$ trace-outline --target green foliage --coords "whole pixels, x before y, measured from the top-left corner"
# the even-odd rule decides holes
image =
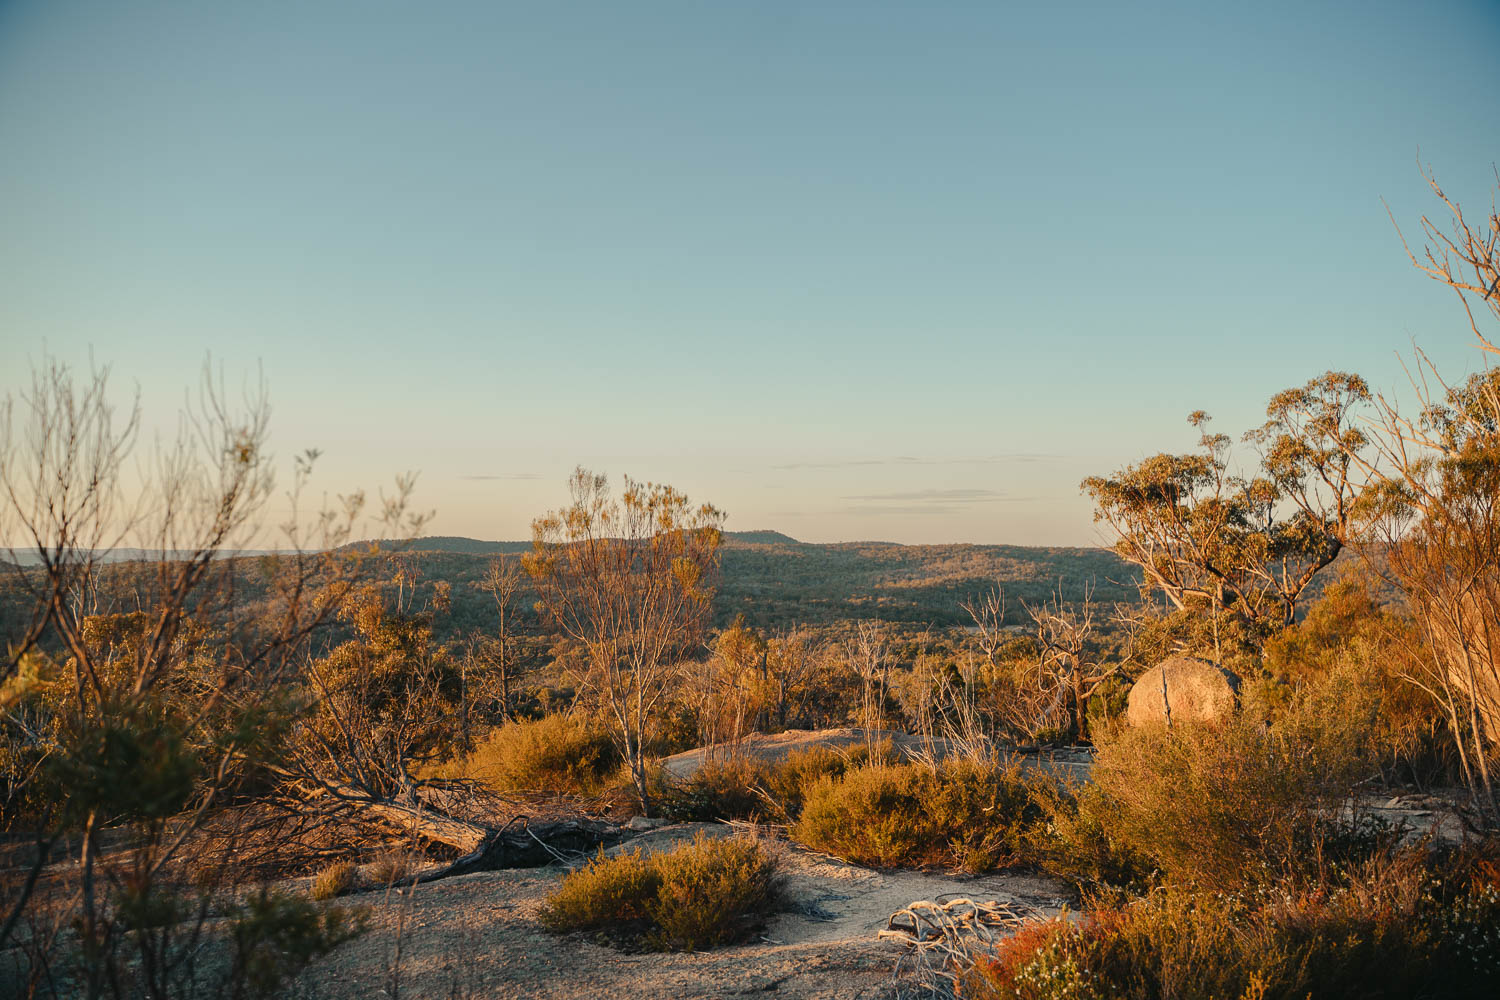
[[[1225,889],[1317,868],[1324,862],[1323,847],[1339,833],[1334,816],[1351,801],[1354,782],[1363,775],[1358,729],[1355,735],[1329,712],[1307,708],[1268,727],[1240,715],[1220,725],[1182,723],[1118,729],[1101,737],[1091,777],[1106,800],[1099,804],[1109,819],[1109,837],[1128,851],[1149,859],[1172,881]]]
[[[791,835],[797,841],[857,863],[885,867],[945,865],[973,872],[985,871],[1020,860],[1027,852],[1027,828],[1040,816],[1027,780],[1016,766],[966,760],[948,760],[934,767],[923,763],[866,766],[848,771],[839,777],[823,776],[806,789],[804,807]]]
[[[1364,755],[1389,781],[1414,778],[1424,784],[1458,777],[1458,769],[1450,758],[1451,738],[1447,717],[1432,698],[1409,680],[1411,651],[1424,645],[1409,617],[1380,606],[1367,580],[1350,577],[1330,584],[1302,621],[1267,640],[1261,676],[1250,681],[1242,691],[1247,713],[1269,723],[1295,711],[1345,726],[1359,725],[1360,731],[1349,735],[1362,741]]]
[[[1002,944],[996,959],[982,961],[964,976],[962,995],[973,1000],[1128,1000],[1247,998],[1258,1000],[1391,997],[1490,997],[1500,969],[1500,889],[1493,866],[1465,861],[1434,863],[1416,848],[1387,861],[1365,866],[1343,883],[1306,888],[1284,885],[1272,893],[1251,895],[1195,893],[1179,889],[1163,890],[1128,905],[1097,909],[1078,921],[1061,919],[1033,925]]]
[[[700,834],[691,844],[653,857],[660,884],[656,897],[647,904],[647,916],[655,926],[648,941],[659,949],[692,951],[742,940],[757,922],[780,907],[784,887],[773,856],[752,839],[707,838]]]
[[[323,908],[303,899],[262,889],[233,912],[230,933],[233,949],[233,970],[231,978],[238,996],[277,997],[282,986],[310,962],[363,933],[366,927],[366,916],[336,907]]]
[[[473,778],[501,791],[544,791],[593,795],[603,789],[618,770],[622,759],[613,738],[604,728],[582,717],[569,714],[553,714],[540,719],[509,722],[495,729],[457,771],[461,776]]]
[[[616,924],[644,920],[647,915],[647,906],[656,896],[661,884],[660,875],[654,861],[638,849],[609,857],[602,852],[585,866],[566,875],[560,887],[549,896],[539,918],[543,925],[556,932],[599,929]]]
[[[789,822],[801,814],[806,790],[823,777],[837,777],[852,769],[867,765],[872,759],[870,747],[857,745],[846,748],[815,747],[794,751],[773,764],[748,760],[707,761],[685,781],[662,781],[657,794],[665,815],[681,821],[712,821],[736,819]],[[896,757],[889,739],[874,747],[874,761],[894,764]]]
[[[1039,863],[1052,873],[1073,882],[1079,889],[1094,893],[1139,893],[1148,890],[1152,881],[1153,863],[1114,834],[1114,806],[1098,786],[1090,782],[1048,782],[1037,780],[1031,785],[1034,798],[1043,817],[1031,830],[1031,840]]]
[[[664,815],[678,821],[718,821],[736,819],[754,820],[767,818],[775,813],[775,808],[759,790],[771,771],[748,761],[708,761],[684,781],[663,781],[655,799]]]
[[[741,940],[764,918],[783,904],[783,886],[774,857],[755,841],[732,838],[706,838],[701,832],[693,841],[666,852],[645,856],[640,849],[609,858],[602,853],[583,868],[568,874],[547,901],[539,919],[554,932],[607,929],[654,950],[697,950]]]

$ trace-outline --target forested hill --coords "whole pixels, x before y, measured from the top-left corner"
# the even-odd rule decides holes
[[[1096,602],[1136,601],[1138,572],[1106,549],[957,544],[907,545],[886,542],[804,543],[775,531],[727,532],[723,549],[723,571],[714,617],[722,625],[741,613],[757,627],[778,628],[855,618],[961,625],[968,620],[959,603],[999,584],[1015,614],[1021,614],[1020,601],[1040,602],[1060,589],[1065,601],[1081,600],[1086,587],[1092,587]],[[476,587],[492,557],[513,558],[530,548],[529,543],[480,541],[466,538],[437,537],[417,539],[408,546],[428,580],[447,580],[454,585],[454,617],[483,616],[486,598]],[[528,609],[534,598],[525,594],[520,604]]]

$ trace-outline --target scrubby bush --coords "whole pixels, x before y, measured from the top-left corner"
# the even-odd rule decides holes
[[[368,875],[372,882],[378,885],[391,885],[406,878],[411,866],[411,858],[406,851],[387,849],[378,854],[369,865]]]
[[[1288,884],[1255,894],[1211,894],[1168,888],[1125,906],[1097,909],[1078,921],[1060,919],[1033,925],[1002,944],[995,959],[981,961],[964,976],[962,995],[973,1000],[1035,1000],[1255,998],[1260,1000],[1391,997],[1491,997],[1500,971],[1500,886],[1493,867],[1461,861],[1434,866],[1417,849],[1364,866],[1349,878],[1309,889]]]
[[[357,880],[358,868],[353,862],[341,861],[333,864],[324,869],[314,878],[310,892],[312,899],[320,901],[331,899],[349,892],[354,886]]]
[[[1091,776],[1104,797],[1101,813],[1109,815],[1108,835],[1127,850],[1149,859],[1169,880],[1211,888],[1230,889],[1299,872],[1317,872],[1326,861],[1326,849],[1346,833],[1339,817],[1352,807],[1354,785],[1365,772],[1359,744],[1336,713],[1311,705],[1269,727],[1241,715],[1218,724],[1184,723],[1115,729],[1102,739]]]
[[[1035,780],[1031,784],[1033,799],[1042,814],[1029,835],[1038,863],[1052,873],[1071,882],[1080,889],[1094,895],[1145,892],[1151,884],[1155,866],[1135,848],[1119,839],[1113,831],[1114,807],[1106,795],[1092,782],[1050,781]]]
[[[619,769],[621,758],[612,738],[604,728],[570,714],[554,714],[536,720],[516,721],[497,727],[465,763],[462,774],[504,791],[543,791],[590,794],[599,792]]]
[[[1018,767],[983,761],[949,760],[935,766],[917,762],[901,765],[876,764],[851,770],[839,777],[824,776],[807,788],[801,816],[791,830],[794,840],[857,863],[884,867],[945,865],[969,871],[984,871],[1019,860],[1026,852],[1028,827],[1040,816],[1027,781]]]
[[[662,779],[655,794],[664,814],[680,821],[715,821],[735,819],[791,823],[801,814],[806,790],[823,777],[839,777],[849,770],[868,765],[872,759],[885,764],[894,763],[897,758],[889,738],[872,748],[862,745],[839,748],[820,746],[794,751],[780,761],[770,762],[747,760],[707,761],[687,779],[676,780]]]
[[[742,761],[706,761],[688,778],[675,781],[663,778],[655,797],[664,816],[681,821],[719,821],[735,819],[754,820],[774,817],[776,809],[760,791],[771,770],[763,765]]]
[[[549,896],[540,916],[543,925],[554,931],[591,930],[646,920],[648,903],[656,898],[661,882],[657,866],[638,849],[610,857],[602,852],[585,866],[568,874],[559,888]]]
[[[756,841],[739,838],[708,838],[700,833],[693,841],[666,852],[646,856],[640,849],[608,858],[602,853],[586,866],[565,876],[562,885],[549,897],[539,919],[552,931],[607,930],[617,942],[659,950],[697,950],[741,940],[766,916],[780,908],[785,897],[775,858]]]
[[[647,904],[648,915],[655,926],[649,942],[663,950],[694,950],[742,940],[760,920],[780,907],[784,888],[774,857],[758,843],[749,839],[706,838],[700,834],[691,844],[653,857],[660,884],[656,898]]]

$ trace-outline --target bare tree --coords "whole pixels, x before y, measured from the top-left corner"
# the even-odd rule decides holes
[[[1459,758],[1480,813],[1489,823],[1500,823],[1500,790],[1491,759],[1500,744],[1500,370],[1488,366],[1458,386],[1447,383],[1427,356],[1419,351],[1410,375],[1419,410],[1414,416],[1383,396],[1378,398],[1378,421],[1372,437],[1382,473],[1368,507],[1376,537],[1384,542],[1389,577],[1404,593],[1424,642],[1411,656],[1407,679],[1429,693],[1447,716]],[[1478,225],[1466,219],[1460,205],[1443,191],[1428,168],[1421,173],[1449,216],[1446,228],[1423,215],[1420,225],[1427,241],[1420,258],[1406,246],[1412,265],[1457,293],[1477,346],[1487,360],[1500,354],[1493,336],[1485,333],[1480,321],[1500,322],[1500,218],[1492,200],[1487,218]],[[1374,461],[1365,464],[1373,478],[1377,472]]]
[[[1120,670],[1121,663],[1110,664],[1100,659],[1094,641],[1096,607],[1093,601],[1093,583],[1085,587],[1083,600],[1071,608],[1063,603],[1060,589],[1047,604],[1027,605],[1026,610],[1032,622],[1040,651],[1039,668],[1044,688],[1066,693],[1070,731],[1081,739],[1087,737],[1087,703],[1096,691]]]
[[[855,634],[846,644],[846,657],[861,681],[861,713],[860,724],[865,732],[867,747],[873,761],[879,732],[885,728],[885,709],[890,667],[889,644],[886,632],[878,622],[862,620],[857,623]]]
[[[501,719],[511,719],[512,707],[511,684],[516,667],[514,603],[521,581],[521,569],[517,562],[507,562],[498,558],[491,561],[480,587],[490,595],[495,605],[496,616],[493,628],[482,645],[483,654],[491,669],[491,674],[498,686],[497,698]]]
[[[709,504],[693,507],[686,496],[669,486],[637,483],[627,477],[619,500],[612,498],[606,477],[577,468],[570,482],[572,504],[533,522],[534,549],[523,564],[539,589],[546,614],[565,634],[583,646],[590,667],[580,681],[598,696],[615,724],[615,733],[634,780],[642,812],[650,816],[646,742],[651,714],[663,695],[673,662],[701,644],[715,589],[724,514]]]
[[[183,900],[166,873],[184,863],[231,865],[237,852],[203,855],[198,834],[237,794],[264,778],[293,706],[283,697],[284,685],[314,632],[342,606],[361,569],[361,552],[345,547],[362,521],[362,494],[307,514],[300,503],[316,453],[296,456],[286,519],[277,527],[267,517],[275,485],[268,445],[269,408],[263,386],[252,387],[237,405],[210,372],[181,420],[179,436],[142,457],[135,452],[138,409],[117,420],[104,370],[79,379],[64,366],[50,362],[34,375],[30,390],[6,401],[0,433],[0,478],[6,493],[2,528],[9,539],[23,539],[30,558],[12,557],[12,571],[36,609],[7,643],[6,672],[19,675],[0,706],[9,793],[19,805],[5,822],[36,833],[35,864],[19,884],[7,887],[0,945],[26,915],[70,920],[77,935],[82,990],[92,998],[132,980],[159,996],[192,974],[193,939],[137,919],[152,906],[178,913]],[[40,870],[59,839],[76,846],[76,893],[70,905],[31,908]],[[244,615],[245,565],[234,557],[270,542],[282,551],[257,561],[258,615]],[[387,499],[382,513],[388,526],[406,527],[409,484]],[[33,969],[44,967],[48,956],[32,947]],[[106,831],[119,849],[100,853]],[[205,895],[195,929],[209,912]]]

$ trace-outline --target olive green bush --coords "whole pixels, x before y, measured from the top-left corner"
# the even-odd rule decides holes
[[[783,907],[784,888],[775,857],[754,840],[739,838],[709,838],[700,833],[694,840],[663,853],[647,855],[640,849],[610,857],[603,854],[565,877],[560,887],[549,896],[539,919],[552,932],[607,931],[616,943],[665,951],[691,951],[743,940],[765,917]]]
[[[1366,772],[1356,725],[1346,724],[1324,706],[1311,706],[1268,726],[1241,715],[1219,724],[1184,723],[1115,729],[1101,739],[1091,776],[1103,797],[1094,812],[1106,819],[1108,835],[1125,850],[1150,860],[1168,880],[1214,889],[1230,889],[1295,873],[1315,873],[1327,860],[1325,850],[1342,837],[1347,825],[1342,819],[1355,807],[1355,785]]]
[[[1028,853],[1028,829],[1041,816],[1028,781],[1017,766],[963,759],[933,764],[922,762],[893,765],[879,763],[820,778],[806,789],[804,807],[790,834],[796,841],[856,863],[885,867],[940,865],[977,873],[1022,860]]]

